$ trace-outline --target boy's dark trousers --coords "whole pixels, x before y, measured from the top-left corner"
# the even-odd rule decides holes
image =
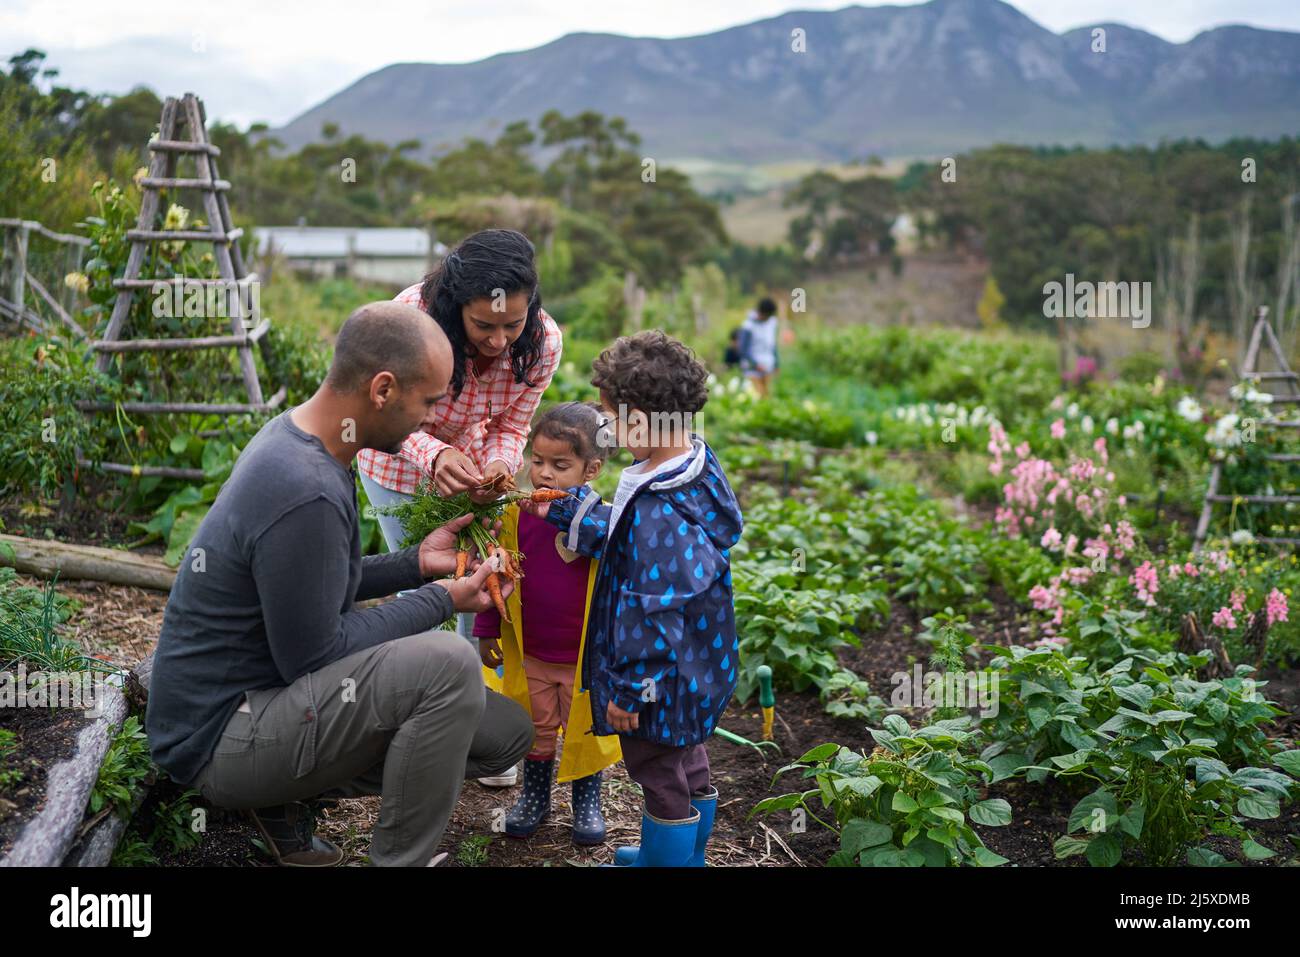
[[[619,740],[628,776],[642,787],[647,813],[661,820],[684,820],[692,816],[691,796],[708,791],[710,784],[710,770],[705,744],[682,747],[669,746],[626,735],[620,735]]]

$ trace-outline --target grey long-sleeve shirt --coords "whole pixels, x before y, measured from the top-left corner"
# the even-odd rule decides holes
[[[245,449],[193,539],[170,594],[155,655],[145,727],[154,760],[182,784],[191,782],[211,757],[226,724],[248,690],[286,686],[304,674],[384,641],[432,629],[452,616],[454,608],[446,589],[422,581],[416,547],[381,556],[362,557],[354,473],[329,455],[321,441],[294,426],[287,411],[266,424]],[[415,591],[377,607],[356,609],[353,602],[388,595],[404,588]]]

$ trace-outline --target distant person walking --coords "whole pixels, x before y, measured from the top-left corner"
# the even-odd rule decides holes
[[[765,397],[769,395],[772,379],[779,367],[777,306],[773,300],[765,297],[758,302],[754,310],[750,312],[740,329],[738,347],[741,367],[746,377],[752,381],[759,395]]]

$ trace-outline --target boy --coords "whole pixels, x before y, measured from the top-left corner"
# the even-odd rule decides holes
[[[636,866],[702,866],[717,804],[704,745],[735,690],[738,652],[728,551],[738,541],[743,522],[736,499],[711,448],[690,430],[691,420],[707,401],[706,371],[686,346],[655,330],[619,339],[592,364],[606,417],[605,434],[630,451],[636,463],[623,471],[613,505],[601,504],[599,495],[587,486],[571,488],[572,496],[545,506],[522,505],[564,531],[568,549],[600,559],[589,617],[581,681],[590,691],[595,735],[618,734],[628,775],[642,787],[645,797],[640,847],[619,848],[615,863]]]

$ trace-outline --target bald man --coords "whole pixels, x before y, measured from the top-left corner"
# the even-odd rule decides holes
[[[340,849],[315,834],[311,798],[383,795],[369,856],[374,865],[427,865],[446,855],[434,855],[465,778],[499,774],[520,760],[532,745],[532,722],[523,708],[483,687],[478,650],[451,631],[435,630],[457,611],[476,612],[489,608],[485,564],[464,579],[453,580],[456,532],[465,520],[453,522],[406,550],[362,559],[353,459],[362,447],[394,452],[448,389],[453,355],[443,331],[416,307],[384,301],[359,308],[343,324],[327,379],[309,400],[269,421],[248,445],[196,533],[171,591],[155,655],[146,724],[155,763],[216,806],[248,810],[279,863],[290,866],[327,866],[341,861]],[[357,608],[354,603],[405,591],[401,597],[373,607]]]

